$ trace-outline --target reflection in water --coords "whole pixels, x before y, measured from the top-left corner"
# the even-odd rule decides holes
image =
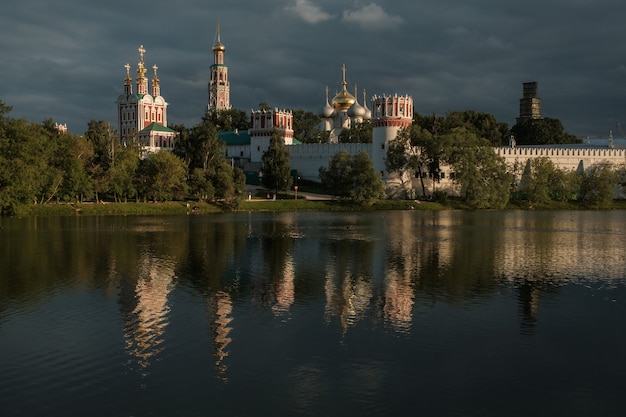
[[[294,302],[295,298],[295,285],[294,281],[295,277],[295,271],[294,262],[291,256],[287,256],[282,267],[282,274],[276,278],[274,286],[275,296],[275,302],[272,306],[272,311],[278,316],[286,313]]]
[[[331,317],[338,317],[344,333],[362,317],[369,305],[372,295],[372,290],[370,278],[362,275],[353,275],[350,270],[343,271],[343,275],[335,275],[335,271],[329,270],[325,278],[326,305],[325,312],[326,322],[330,321]]]
[[[229,335],[232,329],[229,325],[233,319],[232,316],[233,306],[231,297],[226,291],[218,291],[214,294],[208,297],[208,301],[209,317],[214,348],[213,352],[215,368],[218,379],[224,382],[228,381],[226,373],[228,366],[224,363],[224,359],[230,354],[227,349],[232,340]]]
[[[126,347],[127,352],[132,356],[144,374],[150,365],[151,359],[162,351],[163,335],[168,323],[168,316],[170,309],[168,302],[168,296],[173,286],[174,270],[169,266],[164,264],[162,259],[157,259],[153,254],[146,252],[140,255],[138,263],[138,278],[134,290],[134,300],[135,306],[126,317],[125,331]]]
[[[624,260],[626,256],[624,212],[410,212],[386,213],[302,213],[169,217],[138,222],[134,217],[115,218],[115,229],[89,218],[61,219],[30,232],[12,219],[0,220],[0,253],[0,375],[0,409],[23,411],[22,415],[50,415],[71,405],[78,415],[93,415],[93,404],[109,405],[97,415],[166,414],[208,415],[216,412],[228,415],[396,415],[420,412],[430,415],[510,415],[509,403],[522,407],[513,414],[557,415],[568,407],[569,415],[617,415],[625,407],[620,385],[626,368],[620,348],[626,343],[620,325],[626,303]],[[185,354],[163,355],[162,349],[178,353],[177,340],[183,341]],[[191,317],[193,324],[171,319],[170,308],[179,317]],[[126,345],[120,344],[120,311]]]
[[[521,321],[521,332],[524,334],[533,334],[536,324],[538,315],[540,296],[540,290],[532,282],[526,281],[519,286],[518,291],[518,297],[520,309]]]

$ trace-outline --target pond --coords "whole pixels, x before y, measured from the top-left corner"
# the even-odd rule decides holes
[[[387,211],[362,213],[255,213],[173,216],[132,216],[17,218],[0,218],[0,416],[281,416],[288,415],[361,416],[399,415],[488,416],[621,415],[626,407],[623,382],[626,369],[626,211],[442,211]]]

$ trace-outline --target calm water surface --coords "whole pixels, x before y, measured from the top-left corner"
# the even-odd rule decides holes
[[[0,416],[370,416],[413,415],[436,416],[622,416],[626,411],[626,212],[408,212],[300,213],[146,217],[130,216],[0,219]]]

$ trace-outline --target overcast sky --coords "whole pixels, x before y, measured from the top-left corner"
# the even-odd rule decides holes
[[[331,98],[341,85],[341,66],[345,63],[350,93],[357,84],[360,104],[364,87],[369,100],[373,94],[411,94],[417,112],[427,114],[470,109],[495,115],[498,120],[513,125],[518,114],[523,82],[538,81],[543,116],[560,119],[568,132],[583,136],[605,136],[620,123],[626,125],[626,3],[620,0],[430,0],[221,0],[132,0],[3,0],[0,16],[0,99],[13,108],[10,116],[38,122],[50,117],[59,123],[67,123],[71,132],[83,134],[90,119],[111,121],[116,126],[116,98],[123,92],[124,64],[130,63],[134,77],[140,44],[146,48],[145,60],[151,77],[153,64],[157,64],[162,94],[168,102],[168,122],[192,126],[200,121],[208,101],[207,86],[218,20],[221,24],[221,40],[226,47],[225,62],[229,69],[232,107],[248,111],[263,101],[274,107],[318,111],[325,103],[325,87],[329,85]]]

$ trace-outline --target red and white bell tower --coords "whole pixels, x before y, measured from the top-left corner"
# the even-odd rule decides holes
[[[230,101],[230,84],[228,78],[228,67],[224,65],[224,55],[226,48],[221,42],[220,25],[218,21],[216,41],[212,49],[214,57],[214,62],[210,69],[210,81],[208,85],[209,97],[208,110],[213,111],[228,110],[231,108]]]

